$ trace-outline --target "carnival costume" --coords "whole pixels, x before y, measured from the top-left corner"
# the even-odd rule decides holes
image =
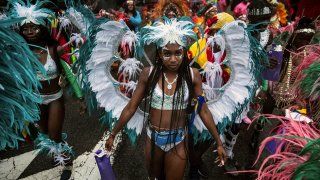
[[[8,14],[8,18],[25,18],[17,25],[20,27],[27,23],[31,23],[42,26],[50,28],[53,26],[55,17],[54,13],[50,10],[42,7],[44,3],[52,3],[49,1],[36,1],[35,5],[28,1],[25,3],[21,1],[10,1],[11,8],[9,10]],[[65,142],[66,134],[62,134],[62,142],[58,143],[52,140],[45,134],[39,133],[37,137],[34,141],[38,150],[39,148],[40,152],[46,153],[50,156],[54,158],[54,161],[58,164],[64,165],[66,161],[70,160],[70,157],[74,155],[71,147]],[[61,75],[57,68],[61,63],[63,69],[72,85],[76,91],[77,97],[82,97],[81,92],[73,75],[72,72],[65,61],[62,60],[55,62],[50,55],[49,49],[32,45],[47,51],[48,53],[47,59],[45,65],[43,65],[45,71],[37,72],[37,79],[41,81],[47,81],[51,79],[55,79]],[[63,93],[62,89],[57,92],[49,95],[45,94],[41,94],[42,100],[41,104],[47,104],[58,99],[62,97]],[[64,26],[65,26],[69,23],[65,23]]]
[[[204,49],[206,46],[208,37],[206,38],[202,38],[200,39],[196,42],[189,48],[188,55],[193,58],[197,57],[195,62],[199,65],[202,70],[205,66],[208,61],[214,63],[212,62],[217,61],[219,64],[223,59],[224,57],[220,55],[214,57],[215,54],[212,51],[212,47],[208,47],[205,51]],[[206,24],[208,28],[204,30],[205,36],[209,36],[208,34],[211,30],[216,29],[216,30],[221,29],[224,25],[233,21],[234,21],[234,18],[230,15],[226,13],[218,13],[217,15],[207,21]],[[199,55],[200,50],[202,53]]]
[[[278,75],[276,79],[280,81],[275,83],[270,88],[273,97],[268,97],[274,99],[273,103],[281,107],[295,104],[294,101],[304,101],[309,105],[304,109],[285,109],[285,117],[274,116],[269,114],[263,115],[269,118],[280,120],[281,124],[271,132],[277,135],[267,137],[261,144],[256,162],[261,156],[263,150],[267,149],[270,154],[262,163],[258,171],[254,171],[258,174],[258,179],[316,179],[319,174],[319,128],[319,53],[319,44],[315,45],[308,45],[299,48],[300,52],[292,52],[288,49],[283,50],[286,56],[283,55],[282,76]],[[291,47],[294,37],[298,35],[303,36],[299,33],[306,33],[310,35],[316,31],[309,25],[299,21],[300,23],[294,22],[288,27],[283,29],[289,30],[279,35],[274,41],[278,46]],[[303,60],[296,67],[292,64],[295,57]],[[294,28],[297,24],[299,26]]]
[[[271,114],[275,106],[279,108],[285,107],[294,104],[297,99],[297,95],[294,91],[294,83],[296,79],[298,74],[301,70],[301,67],[297,69],[293,62],[302,59],[308,55],[310,60],[310,58],[308,50],[304,50],[301,48],[302,51],[299,53],[291,51],[294,39],[301,33],[307,33],[308,35],[312,35],[316,32],[311,28],[303,28],[302,25],[307,20],[303,18],[299,22],[294,22],[288,26],[283,29],[287,30],[280,34],[274,39],[272,47],[268,53],[270,57],[277,59],[277,63],[275,69],[270,69],[263,74],[266,79],[271,80],[268,84],[269,87],[265,88],[267,95],[263,108],[263,114]],[[258,130],[262,130],[264,123],[258,123]],[[311,55],[315,55],[312,52]]]
[[[259,41],[261,46],[266,50],[269,49],[269,45],[271,44],[273,37],[269,27],[270,22],[270,18],[274,15],[273,9],[271,4],[265,0],[258,0],[256,1],[252,1],[248,7],[248,14],[249,26],[251,26],[256,30],[251,33]],[[263,117],[262,119],[258,120],[251,138],[251,142],[250,144],[253,149],[256,149],[258,143],[259,137],[265,123]],[[268,92],[268,87],[267,85],[269,81],[265,80],[267,76],[271,74],[273,77],[276,73],[274,72],[279,68],[272,69],[264,68],[267,69],[263,72],[259,86],[260,86],[257,92],[258,95],[260,91]],[[256,98],[255,100],[257,104],[260,103],[260,98]],[[262,108],[258,108],[258,109],[253,111],[258,111],[259,114]],[[269,60],[265,65],[265,66],[271,62]],[[260,61],[257,58],[256,61]]]
[[[292,72],[297,78],[293,84],[293,88],[290,89],[296,94],[297,98],[303,101],[305,100],[308,105],[309,103],[309,108],[306,109],[307,112],[305,114],[307,115],[314,121],[318,128],[320,128],[320,103],[319,99],[320,95],[320,78],[319,80],[320,74],[320,58],[319,60],[320,52],[320,48],[319,44],[315,45],[307,45],[304,51],[296,55],[300,56],[304,55],[303,62]]]
[[[18,148],[18,141],[23,141],[22,135],[23,131],[30,133],[28,126],[29,123],[34,123],[39,120],[39,116],[40,112],[37,104],[42,101],[38,88],[40,87],[40,83],[35,74],[36,71],[45,72],[40,62],[29,48],[28,45],[21,36],[10,29],[9,26],[15,23],[25,20],[25,18],[21,18],[13,20],[0,21],[0,51],[1,55],[0,68],[0,110],[1,114],[0,127],[0,150],[3,150],[7,148]]]
[[[297,73],[292,73],[296,68],[297,67],[293,64],[293,60],[297,58],[304,58],[307,54],[306,50],[301,51],[304,53],[300,53],[288,52],[291,50],[285,50],[284,52],[283,63],[282,67],[283,67],[281,76],[278,83],[274,83],[272,87],[272,93],[273,97],[276,101],[276,106],[278,107],[282,107],[287,106],[293,103],[297,96],[292,90],[293,85],[297,77]],[[293,34],[291,36],[291,40],[293,41],[295,37],[301,33],[315,34],[315,30],[314,30],[310,28],[302,28],[304,29],[299,29],[295,30]],[[292,46],[289,43],[288,46]],[[288,42],[291,43],[293,42]]]
[[[245,29],[246,25],[238,25],[241,21],[232,22],[232,16],[231,18],[223,13],[219,13],[214,17],[215,21],[209,20],[212,24],[209,28],[221,29],[216,36],[208,38],[208,44],[213,48],[215,44],[220,46],[221,52],[226,51],[226,56],[224,61],[219,60],[224,53],[220,53],[220,57],[215,56],[215,62],[210,62],[210,60],[203,65],[206,83],[203,83],[203,88],[207,98],[209,109],[211,110],[215,109],[215,113],[211,111],[219,131],[223,136],[226,153],[232,160],[233,156],[233,150],[239,131],[239,124],[246,115],[249,110],[249,104],[254,96],[256,89],[259,85],[261,80],[261,73],[263,68],[258,66],[263,62],[256,61],[256,59],[263,59],[266,63],[267,59],[266,53],[264,50],[251,34]],[[195,121],[195,125],[200,132],[194,131],[193,136],[204,141],[209,138],[207,130],[202,128],[203,126],[199,120]],[[231,76],[229,81],[224,82],[226,78],[223,78],[223,74],[222,65],[231,68]],[[242,53],[245,55],[237,56],[242,58],[236,59],[231,53],[237,54]],[[213,58],[213,49],[209,49],[212,51],[206,51],[206,54],[211,53]],[[228,102],[231,100],[240,101],[233,105],[232,101]],[[232,31],[232,27],[236,27],[238,31]],[[237,80],[237,77],[247,77],[248,79],[242,78]],[[239,93],[239,89],[243,88],[243,93]],[[201,48],[203,52],[208,46]],[[220,98],[224,98],[224,100],[220,102]],[[237,92],[237,96],[232,92]],[[253,50],[255,46],[257,51]],[[197,58],[196,62],[200,62]],[[226,128],[226,132],[222,130]],[[252,39],[249,43],[249,38]],[[232,65],[233,63],[238,65]]]
[[[88,40],[81,49],[80,58],[81,62],[86,68],[80,73],[86,74],[88,78],[85,84],[89,86],[88,89],[93,91],[100,106],[105,108],[106,112],[112,112],[112,118],[106,121],[111,127],[119,117],[122,110],[129,100],[128,97],[124,96],[119,90],[120,85],[126,86],[128,91],[133,91],[136,85],[135,78],[141,70],[140,62],[133,58],[124,60],[119,56],[118,48],[120,44],[126,40],[130,47],[134,47],[134,51],[137,56],[137,47],[143,47],[145,44],[156,43],[158,47],[162,47],[169,42],[176,42],[182,46],[186,47],[186,39],[182,36],[188,36],[197,41],[197,35],[192,31],[188,31],[189,28],[194,27],[193,23],[186,21],[169,20],[164,17],[164,22],[157,22],[152,26],[143,28],[141,32],[142,38],[139,44],[138,36],[128,29],[124,23],[104,20],[99,20],[93,23],[89,29],[89,33]],[[222,49],[226,49],[230,53],[234,52],[230,46],[236,44],[235,41],[239,42],[235,49],[241,49],[247,58],[238,59],[230,55],[226,62],[231,63],[230,68],[242,68],[239,73],[239,76],[232,76],[232,79],[241,77],[241,81],[235,80],[217,91],[224,92],[215,100],[210,99],[208,104],[221,134],[226,126],[243,113],[251,99],[251,95],[256,87],[255,78],[254,74],[258,74],[258,64],[247,60],[256,55],[253,51],[251,54],[249,48],[240,48],[246,45],[252,49],[254,48],[250,46],[248,35],[244,33],[245,24],[238,22],[221,31],[223,35],[210,40],[210,43],[217,42],[218,37],[224,44],[226,41],[226,46],[222,45]],[[125,131],[128,134],[131,141],[135,142],[137,135],[141,134],[144,123],[144,114],[142,110],[138,110],[126,126]],[[119,60],[121,63],[119,69],[123,69],[129,78],[127,83],[121,83],[115,80],[110,73],[112,63]],[[193,129],[198,132],[196,137],[205,139],[210,138],[204,126],[200,121],[199,117],[196,116]],[[246,97],[236,95],[233,86],[238,93],[242,86]],[[231,33],[236,33],[240,35],[239,39],[235,40],[235,36],[228,35]],[[236,27],[237,31],[231,31],[232,27]],[[206,92],[216,91],[209,88]],[[174,33],[169,36],[166,35],[170,32]],[[208,75],[211,68],[207,68]],[[237,66],[231,64],[237,62]],[[238,107],[238,103],[243,104]],[[233,53],[239,53],[238,50]],[[241,83],[236,85],[232,83]],[[246,86],[251,83],[250,87]],[[231,32],[225,34],[226,31]],[[242,62],[242,66],[238,65]]]

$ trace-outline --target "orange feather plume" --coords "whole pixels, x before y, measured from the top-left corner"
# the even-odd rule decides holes
[[[175,5],[178,9],[180,15],[183,16],[191,16],[190,9],[186,0],[159,0],[155,6],[155,10],[157,13],[156,18],[158,18],[164,15],[164,11],[165,7],[171,3]]]
[[[279,19],[279,21],[282,27],[287,25],[288,22],[287,19],[288,14],[286,8],[285,10],[285,5],[282,3],[278,3],[277,11],[277,15]]]

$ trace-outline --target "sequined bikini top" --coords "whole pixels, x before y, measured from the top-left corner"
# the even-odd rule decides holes
[[[173,96],[175,95],[169,95],[165,94],[157,83],[153,92],[151,102],[151,107],[155,109],[166,110],[172,110],[173,108]],[[184,99],[183,104],[181,105],[179,105],[177,106],[182,108],[180,109],[186,109],[188,105],[189,91],[187,85],[188,84],[184,81],[183,85]],[[190,68],[192,78],[192,82],[194,78],[193,71],[193,70]],[[150,69],[149,76],[152,71],[153,67],[151,67]],[[182,89],[181,92],[182,94]],[[179,93],[178,91],[177,93]],[[164,98],[163,96],[164,94]],[[163,103],[162,101],[163,99]]]
[[[47,55],[48,53],[46,63],[43,65],[45,70],[46,70],[46,75],[44,75],[40,72],[37,72],[37,77],[40,81],[44,81],[53,79],[59,76],[59,74],[56,63],[52,58],[50,55],[48,48],[47,49]]]

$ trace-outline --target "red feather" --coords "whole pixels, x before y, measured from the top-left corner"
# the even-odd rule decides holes
[[[210,27],[214,24],[217,23],[218,19],[215,15],[214,17],[207,20],[206,23],[208,27]]]

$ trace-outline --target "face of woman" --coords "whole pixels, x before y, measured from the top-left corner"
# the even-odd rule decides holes
[[[173,18],[177,18],[179,15],[178,16],[179,12],[178,8],[174,5],[172,4],[170,4],[165,8],[164,13],[164,15],[170,19]]]
[[[217,13],[218,15],[218,10],[216,6],[213,6],[212,11],[211,9],[208,13],[209,18],[213,18]]]
[[[127,4],[128,8],[129,11],[133,11],[134,7],[134,4],[130,2],[130,3]]]
[[[175,18],[176,18],[176,13],[172,11],[169,11],[166,16],[170,19]]]
[[[176,43],[174,44],[168,44],[161,49],[160,53],[160,57],[163,61],[163,64],[165,68],[171,71],[177,71],[179,68],[183,60],[184,52],[184,51],[183,47]]]
[[[20,28],[20,32],[26,40],[27,42],[31,43],[35,43],[39,42],[39,41],[41,38],[41,27],[42,26],[31,23],[27,23],[25,24]]]

